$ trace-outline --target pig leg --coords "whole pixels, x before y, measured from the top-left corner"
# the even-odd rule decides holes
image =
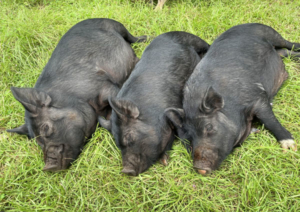
[[[145,35],[138,37],[134,37],[124,26],[124,25],[118,22],[114,22],[116,23],[113,23],[113,27],[112,25],[111,28],[122,36],[128,43],[133,44],[131,43],[141,42],[145,42],[147,40],[147,36]]]
[[[252,127],[251,129],[251,133],[259,133],[261,131],[259,129]]]
[[[284,44],[283,48],[287,48],[287,49],[299,52],[300,50],[300,44],[298,43],[293,43],[286,40],[285,41],[285,46]]]
[[[250,133],[259,133],[260,131],[258,128],[260,124],[259,122],[258,124],[258,121],[254,116],[251,122],[250,120],[251,128]]]
[[[269,41],[274,47],[279,48],[286,48],[290,50],[299,51],[300,51],[300,43],[293,43],[286,40],[275,30],[272,28],[268,26],[262,25],[253,25],[253,26],[252,30],[256,32],[262,39],[265,39]]]
[[[131,44],[134,43],[138,42],[136,43],[145,42],[147,40],[147,36],[145,35],[139,37],[135,37],[131,34],[130,34],[128,30],[123,26],[121,30],[121,33],[120,33],[125,40],[129,43]]]
[[[260,103],[258,107],[256,108],[255,109],[255,114],[260,121],[265,125],[265,127],[271,131],[279,142],[284,150],[284,152],[289,148],[295,151],[297,151],[296,143],[294,141],[290,132],[285,129],[280,123],[275,116],[269,103]]]
[[[278,54],[282,57],[290,57],[288,56],[295,57],[300,57],[300,52],[296,52],[285,49],[279,49],[277,50],[276,50]]]
[[[160,159],[160,163],[165,166],[169,165],[168,164],[168,161],[169,157],[165,152]]]
[[[167,151],[171,150],[174,139],[174,136],[173,139],[170,140],[167,144],[163,153],[162,154],[161,158],[160,159],[160,163],[164,165],[165,166],[169,165],[168,164],[168,161],[169,157],[167,153]]]
[[[145,35],[137,37],[135,37],[132,35],[127,31],[128,34],[127,34],[124,36],[123,37],[125,40],[131,44],[132,43],[141,43],[146,41],[148,37]]]
[[[300,51],[300,44],[298,43],[293,43],[284,39],[278,32],[271,28],[269,28],[273,30],[273,32],[269,31],[271,32],[266,33],[266,35],[265,39],[269,40],[272,44],[274,46],[278,48],[286,48],[290,50],[299,51]]]

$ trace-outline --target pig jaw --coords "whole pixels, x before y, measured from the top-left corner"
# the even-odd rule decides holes
[[[219,159],[218,152],[219,151],[215,148],[211,147],[199,147],[195,149],[194,154],[194,159],[193,166],[196,171],[201,174],[204,175],[210,174],[211,172],[217,168]]]

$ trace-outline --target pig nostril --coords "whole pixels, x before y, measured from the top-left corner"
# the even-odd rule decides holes
[[[123,168],[123,170],[121,172],[131,176],[137,176],[137,173],[135,172],[136,171],[130,168],[125,168],[127,167]]]

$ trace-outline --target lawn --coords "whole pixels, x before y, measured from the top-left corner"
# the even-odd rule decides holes
[[[84,19],[100,17],[111,18],[123,23],[131,33],[137,36],[144,35],[156,36],[162,33],[175,30],[180,30],[192,33],[211,43],[220,34],[234,25],[252,22],[257,22],[269,25],[275,29],[286,39],[295,42],[300,42],[300,1],[282,0],[168,0],[162,11],[154,11],[156,0],[152,6],[148,1],[112,0],[0,0],[0,122],[0,211],[214,211],[300,211],[300,151],[283,153],[274,136],[262,126],[260,133],[250,135],[241,147],[235,149],[231,155],[224,161],[219,169],[208,176],[201,176],[193,170],[191,157],[177,140],[169,153],[170,158],[168,167],[157,163],[144,173],[136,177],[130,177],[120,173],[122,167],[120,150],[114,144],[112,135],[102,128],[98,128],[93,137],[86,146],[79,159],[66,171],[53,173],[41,171],[44,165],[42,151],[34,140],[30,140],[23,136],[8,133],[4,130],[16,127],[24,123],[24,108],[14,99],[10,90],[10,86],[25,87],[33,87],[39,75],[49,59],[53,50],[61,37],[71,26]],[[273,101],[273,110],[280,121],[293,135],[299,147],[300,133],[300,62],[286,58],[284,61],[289,77]],[[135,51],[140,58],[148,42],[133,45]]]

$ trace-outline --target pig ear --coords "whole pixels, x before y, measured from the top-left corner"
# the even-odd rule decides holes
[[[45,107],[49,106],[51,101],[51,97],[46,93],[41,91],[39,91],[33,88],[23,88],[11,87],[11,90],[14,96],[25,108],[28,112],[35,114],[37,113],[37,107]]]
[[[108,100],[110,96],[116,96],[119,90],[120,89],[114,86],[109,86],[111,87],[106,87],[102,88],[99,95],[95,99],[91,99],[89,100],[89,104],[94,108],[97,113],[102,110],[106,108],[104,107],[107,107],[109,103]]]
[[[30,137],[28,129],[26,125],[27,124],[24,124],[19,127],[12,129],[7,130],[7,132],[16,133],[22,135],[28,135],[26,136]]]
[[[224,101],[221,95],[216,92],[212,87],[209,87],[206,92],[202,103],[199,108],[200,110],[201,111],[208,114],[209,113],[211,113],[217,110],[220,110],[224,105]]]
[[[177,128],[182,128],[183,118],[184,120],[185,115],[184,110],[180,108],[167,108],[164,113],[165,116],[167,120],[171,121],[172,124]]]
[[[118,100],[115,98],[110,97],[109,100],[110,105],[115,112],[120,116],[118,117],[129,117],[134,119],[138,118],[138,117],[140,113],[136,105],[133,103],[127,100]]]
[[[110,132],[111,132],[111,121],[109,120],[104,119],[104,118],[100,116],[98,117],[98,121],[100,125],[100,126],[106,129]]]

